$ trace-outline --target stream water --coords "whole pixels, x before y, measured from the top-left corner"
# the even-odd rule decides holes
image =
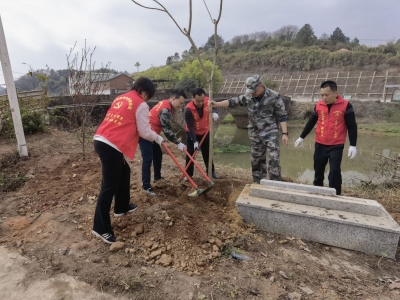
[[[385,160],[382,156],[397,158],[400,154],[400,138],[396,137],[389,137],[364,134],[359,133],[357,144],[357,155],[354,159],[350,160],[347,156],[349,144],[347,140],[341,166],[344,186],[352,186],[360,184],[363,181],[369,181],[378,182],[385,179],[386,173],[382,174],[386,170],[383,161]],[[315,137],[315,133],[311,132],[304,141],[302,147],[298,148],[294,148],[294,142],[299,136],[302,130],[300,127],[289,127],[289,145],[286,147],[281,146],[281,168],[282,176],[288,176],[305,183],[312,183],[314,175],[313,164],[313,158]],[[215,137],[215,141],[219,144],[237,144],[245,146],[250,146],[250,142],[246,129],[240,129],[236,128],[235,124],[221,124],[218,128]],[[214,162],[221,164],[251,170],[251,155],[249,151],[245,153],[218,153],[214,154]],[[327,184],[327,176],[329,169],[329,163],[326,168],[325,185]]]

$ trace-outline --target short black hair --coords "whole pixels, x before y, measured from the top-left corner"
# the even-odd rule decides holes
[[[171,94],[171,97],[176,97],[174,98],[178,99],[182,96],[183,98],[187,99],[187,96],[184,91],[180,90],[173,90]]]
[[[197,94],[197,96],[206,95],[206,93],[204,89],[199,87],[200,88],[196,88],[192,91],[193,99]]]
[[[153,83],[149,78],[143,77],[139,77],[139,78],[135,80],[131,89],[131,90],[135,90],[138,94],[141,94],[143,92],[147,93],[149,99],[153,97],[155,93],[155,87]]]
[[[336,92],[337,90],[337,86],[336,82],[332,81],[324,81],[321,85],[321,89],[324,88],[329,87],[332,92]]]

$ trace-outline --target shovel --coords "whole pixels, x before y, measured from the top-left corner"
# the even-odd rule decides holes
[[[183,168],[175,157],[164,142],[162,142],[162,145],[163,147],[173,160],[178,167],[182,172],[185,177],[186,175],[186,177],[195,190],[195,191],[189,194],[188,196],[190,197],[194,197],[207,192],[212,188],[213,184],[211,181],[211,183],[212,185],[205,189],[204,190],[199,188],[194,182],[191,177],[187,174],[184,168]]]
[[[207,131],[203,136],[199,144],[199,146],[200,148],[205,138],[209,132],[209,130],[207,130]],[[193,160],[190,160],[185,169],[185,171],[187,171]],[[195,150],[195,152],[193,154],[192,158],[194,159],[199,150]],[[181,181],[185,175],[186,174],[182,174],[180,178],[179,177],[179,181]],[[189,154],[188,156],[190,156]]]
[[[207,175],[198,164],[192,156],[187,152],[186,148],[184,148],[184,152],[194,164],[198,169],[205,179],[208,181],[209,185],[207,188],[202,191],[202,193],[206,193],[213,188],[214,184]],[[186,179],[187,177],[189,180],[189,176],[188,178],[186,174]],[[186,173],[186,171],[184,172]]]

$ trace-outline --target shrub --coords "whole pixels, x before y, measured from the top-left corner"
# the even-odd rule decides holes
[[[24,132],[27,135],[45,131],[47,127],[46,115],[43,109],[38,106],[34,107],[27,102],[23,101],[19,101],[20,110],[21,114],[21,118]],[[13,121],[11,111],[8,106],[1,117],[1,124],[0,135],[6,138],[15,138],[15,133]]]

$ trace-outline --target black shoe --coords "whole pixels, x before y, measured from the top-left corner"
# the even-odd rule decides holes
[[[128,211],[124,213],[114,213],[115,218],[116,217],[120,217],[126,214],[127,213],[129,213],[135,211],[137,209],[137,205],[135,204],[129,204],[128,209]]]
[[[92,234],[97,237],[102,239],[105,243],[112,244],[115,242],[116,242],[116,237],[111,233],[106,233],[101,235],[95,231],[93,230],[92,229]]]
[[[216,179],[221,179],[221,177],[214,172],[212,175],[213,178]]]

